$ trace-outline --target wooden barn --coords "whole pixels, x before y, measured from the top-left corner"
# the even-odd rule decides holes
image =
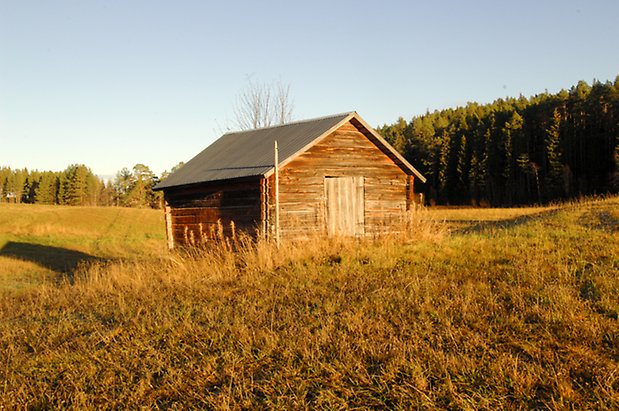
[[[415,177],[425,183],[425,178],[355,112],[351,112],[272,127],[225,134],[154,188],[164,192],[165,216],[169,248],[179,245],[197,245],[214,237],[231,235],[233,230],[242,230],[251,234],[288,238],[313,234],[356,236],[374,235],[401,224],[403,214],[414,202],[413,184]]]

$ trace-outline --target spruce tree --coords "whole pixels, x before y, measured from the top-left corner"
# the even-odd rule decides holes
[[[89,200],[89,178],[92,173],[85,165],[75,164],[70,166],[66,169],[63,184],[64,188],[63,192],[64,200],[64,204],[80,206],[87,205]]]
[[[549,199],[560,197],[562,193],[563,179],[563,170],[562,157],[560,149],[560,136],[561,116],[558,110],[555,109],[546,132],[546,145],[547,173],[546,177],[547,195]]]
[[[8,179],[12,172],[10,168],[8,167],[1,167],[0,170],[0,203],[8,201],[7,195],[8,193],[7,182],[8,184]]]
[[[42,172],[38,182],[37,190],[36,188],[35,193],[35,202],[41,204],[57,204],[58,189],[59,179],[57,173],[51,172]]]
[[[134,181],[133,178],[133,174],[125,167],[118,171],[113,183],[115,194],[115,206],[127,206],[127,197],[131,187]]]

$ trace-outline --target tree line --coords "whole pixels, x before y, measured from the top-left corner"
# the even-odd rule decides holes
[[[430,203],[505,206],[539,203],[588,195],[619,192],[619,75],[614,82],[594,81],[591,86],[582,80],[568,90],[562,90],[555,94],[546,92],[530,97],[498,99],[489,104],[468,103],[465,107],[430,112],[407,121],[401,118],[394,124],[381,126],[377,129],[386,139],[426,176],[428,182],[417,187]]]
[[[152,172],[149,167],[142,164],[136,164],[131,170],[124,168],[118,172],[113,180],[106,181],[97,176],[86,166],[82,164],[72,164],[63,171],[30,171],[26,169],[12,169],[8,167],[0,167],[0,202],[85,206],[114,206],[159,208],[161,204],[161,193],[153,191],[153,187],[170,173],[166,172],[160,178]],[[181,163],[172,170],[180,167]]]
[[[614,82],[594,82],[590,85],[583,81],[567,90],[552,94],[546,92],[528,98],[524,97],[499,99],[489,104],[468,103],[465,107],[429,112],[408,121],[402,118],[393,124],[376,128],[388,141],[426,176],[427,183],[417,185],[416,192],[423,193],[430,204],[462,204],[504,206],[540,203],[589,195],[619,192],[619,75]],[[131,170],[124,168],[117,173],[113,181],[104,181],[83,164],[75,164],[60,172],[0,168],[0,202],[18,202],[48,204],[147,207],[161,207],[161,194],[151,189],[170,173],[158,177],[144,164],[136,164]],[[289,119],[291,111],[287,89],[280,88],[279,99],[285,109],[281,122]],[[254,100],[247,98],[242,104],[260,107],[264,100],[272,100],[255,91]],[[181,162],[172,171],[181,167]]]

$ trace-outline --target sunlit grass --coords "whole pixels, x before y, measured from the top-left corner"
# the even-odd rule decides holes
[[[63,260],[67,260],[67,265],[72,266],[76,261],[77,252],[93,259],[146,258],[154,258],[167,251],[165,247],[165,234],[161,210],[117,208],[52,206],[20,204],[0,204],[0,291],[13,288],[22,289],[42,283],[50,279],[49,261],[55,260],[56,266],[61,267]]]
[[[142,254],[151,254],[159,252],[162,248],[159,244],[165,237],[162,212],[158,210],[146,209],[134,209],[110,207],[84,207],[50,206],[19,204],[0,204],[0,242],[17,239],[45,245],[62,246],[99,256],[116,256],[119,248],[129,248],[130,252]],[[154,240],[151,245],[150,239]]]
[[[276,247],[271,243],[237,244],[235,252],[218,249],[201,252],[153,253],[147,258],[101,262],[78,270],[72,283],[48,283],[22,293],[0,296],[0,403],[9,408],[177,408],[254,409],[258,408],[521,409],[618,409],[619,403],[619,249],[617,225],[619,198],[558,206],[550,213],[487,218],[490,224],[478,225],[479,220],[449,235],[432,217],[433,210],[418,211],[418,223],[409,236],[368,241],[318,240]]]

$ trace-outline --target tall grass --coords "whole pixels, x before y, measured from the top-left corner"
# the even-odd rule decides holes
[[[239,237],[234,252],[222,248],[165,255],[147,260],[100,263],[77,271],[73,284],[39,286],[26,294],[0,296],[0,403],[7,408],[184,408],[229,409],[279,408],[514,409],[615,409],[619,408],[619,246],[617,241],[618,199],[560,207],[555,213],[479,226],[450,235],[426,213],[418,212],[406,238],[382,238],[374,240],[313,240],[277,247],[267,242],[251,243]]]

